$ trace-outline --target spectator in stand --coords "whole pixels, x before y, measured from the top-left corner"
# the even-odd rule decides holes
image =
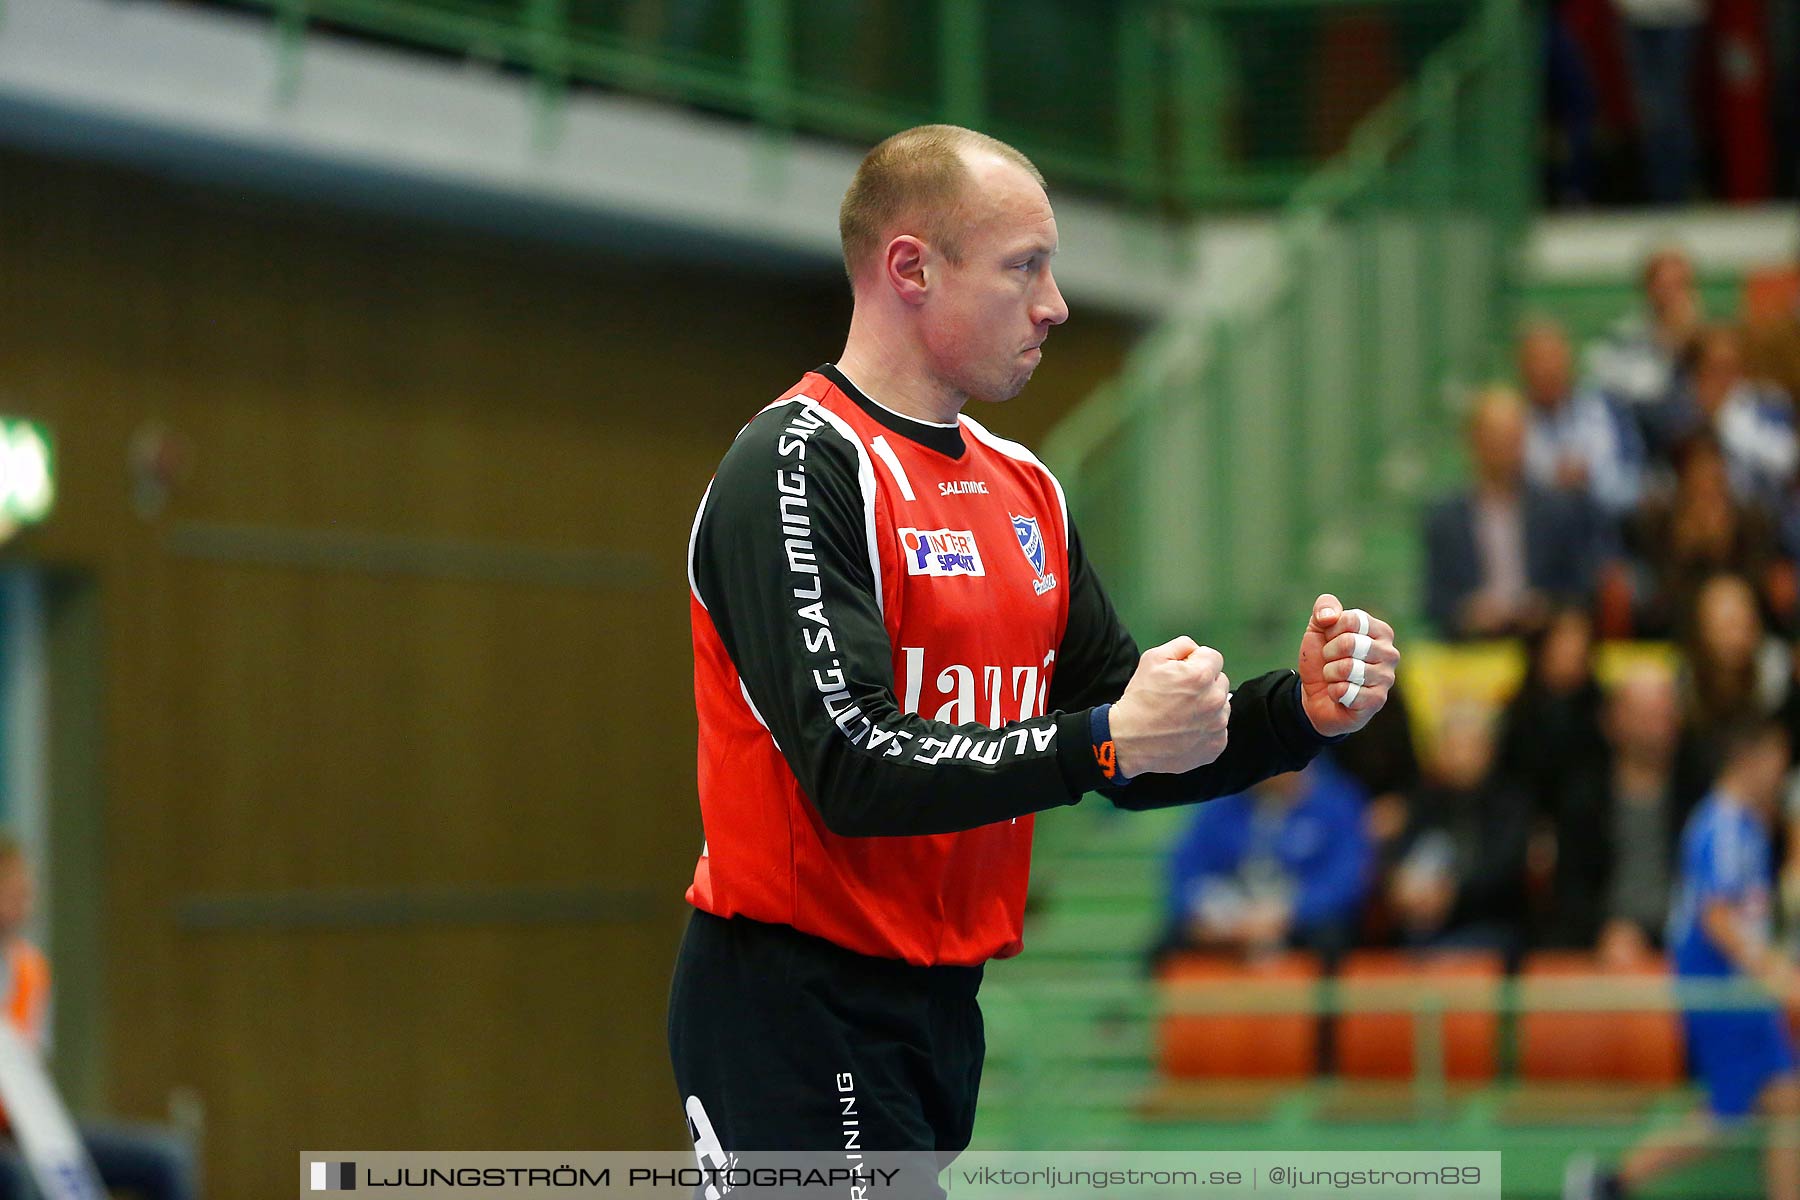
[[[1535,626],[1558,600],[1584,601],[1591,593],[1600,543],[1600,517],[1587,498],[1545,490],[1528,483],[1524,476],[1526,409],[1515,391],[1492,387],[1479,396],[1467,426],[1476,485],[1470,492],[1441,501],[1427,516],[1425,528],[1426,554],[1425,610],[1446,638],[1508,637]]]
[[[1529,634],[1526,641],[1526,669],[1522,681],[1502,712],[1495,770],[1520,785],[1543,814],[1554,806],[1556,786],[1581,765],[1604,752],[1604,739],[1601,729],[1602,692],[1593,669],[1594,628],[1587,610],[1566,605],[1555,610],[1543,626]]]
[[[1767,719],[1779,709],[1786,692],[1790,658],[1781,643],[1767,636],[1752,588],[1742,577],[1721,573],[1704,582],[1696,598],[1693,619],[1683,642],[1684,663],[1680,678],[1683,736],[1688,744],[1678,782],[1683,813],[1700,797],[1721,768],[1723,739],[1730,729]]]
[[[1637,504],[1642,494],[1642,476],[1645,452],[1640,431],[1598,389],[1575,387],[1572,350],[1562,328],[1552,320],[1539,317],[1524,324],[1517,342],[1517,371],[1531,410],[1526,443],[1526,478],[1536,486],[1588,497],[1609,518],[1618,521]]]
[[[1369,798],[1364,806],[1364,828],[1370,845],[1372,880],[1386,879],[1394,863],[1394,849],[1407,826],[1410,798],[1420,785],[1419,763],[1412,732],[1411,716],[1401,686],[1391,688],[1388,703],[1362,732],[1331,750],[1331,760],[1359,783]],[[1363,909],[1359,942],[1366,944],[1386,944],[1393,940],[1393,917],[1388,907],[1385,888],[1373,883]]]
[[[1796,957],[1800,959],[1800,769],[1790,773],[1785,790],[1784,816],[1777,841],[1783,865],[1779,885],[1782,924]],[[1787,646],[1789,673],[1786,695],[1775,717],[1787,729],[1790,747],[1800,747],[1800,641]]]
[[[1800,400],[1800,267],[1794,267],[1784,290],[1777,284],[1763,303],[1746,303],[1748,325],[1745,335],[1745,359],[1749,373],[1785,398],[1791,406]],[[1800,485],[1791,487],[1781,501],[1777,516],[1780,546],[1789,559],[1800,559]],[[1800,12],[1793,17],[1796,30],[1800,32]]]
[[[1320,954],[1329,967],[1353,943],[1369,878],[1369,846],[1363,826],[1364,791],[1326,756],[1318,759],[1303,772],[1274,776],[1248,791],[1200,805],[1171,858],[1168,923],[1155,957],[1183,949],[1204,949],[1251,956],[1282,948],[1305,948]]]
[[[1586,378],[1636,422],[1651,453],[1666,452],[1669,442],[1663,418],[1678,380],[1680,362],[1702,321],[1702,308],[1691,261],[1684,250],[1670,246],[1655,251],[1646,260],[1641,278],[1645,309],[1623,316],[1587,351]]]
[[[1661,946],[1671,891],[1676,846],[1687,812],[1677,792],[1681,748],[1679,708],[1674,680],[1663,670],[1646,666],[1635,669],[1620,680],[1608,706],[1606,731],[1612,753],[1606,761],[1605,829],[1610,836],[1602,846],[1607,855],[1595,863],[1598,877],[1606,880],[1605,919],[1597,940],[1597,950],[1608,962],[1627,963]]]
[[[1680,443],[1675,451],[1676,479],[1673,490],[1650,497],[1628,526],[1627,544],[1645,574],[1637,583],[1636,632],[1646,636],[1678,636],[1689,627],[1700,587],[1709,579],[1723,572],[1756,581],[1760,600],[1772,615],[1782,615],[1791,607],[1790,588],[1781,581],[1792,572],[1777,555],[1775,526],[1762,507],[1739,500],[1731,490],[1724,452],[1712,432],[1703,430]]]
[[[1392,796],[1404,803],[1404,796],[1418,785],[1419,769],[1409,711],[1399,682],[1390,689],[1387,703],[1358,735],[1333,748],[1330,755],[1334,763],[1361,786],[1371,803],[1385,796]]]
[[[1694,73],[1701,26],[1706,16],[1706,0],[1613,0],[1622,17],[1625,50],[1637,105],[1649,200],[1658,205],[1681,205],[1691,201],[1697,182],[1697,141],[1694,96]]]
[[[1675,843],[1684,814],[1676,784],[1680,743],[1680,720],[1675,683],[1670,671],[1647,663],[1632,667],[1606,697],[1602,718],[1604,749],[1572,767],[1554,792],[1554,863],[1549,920],[1541,925],[1538,944],[1558,948],[1594,948],[1607,962],[1630,963],[1660,945],[1667,908]]]
[[[1385,886],[1403,944],[1418,947],[1495,949],[1514,961],[1522,947],[1526,915],[1526,872],[1532,803],[1516,783],[1492,771],[1495,748],[1490,711],[1464,703],[1450,706],[1441,723],[1426,783],[1413,797],[1407,827],[1395,849],[1396,864]]]
[[[1800,464],[1800,443],[1796,442],[1792,405],[1786,396],[1744,374],[1741,337],[1735,328],[1715,324],[1701,330],[1691,346],[1684,381],[1676,390],[1669,415],[1669,430],[1677,439],[1705,429],[1711,432],[1722,446],[1733,492],[1744,502],[1760,504],[1773,512],[1779,508]]]
[[[1532,805],[1528,866],[1531,919],[1534,940],[1543,940],[1542,931],[1566,921],[1568,914],[1557,909],[1553,877],[1558,866],[1556,827],[1569,779],[1605,752],[1600,718],[1603,696],[1593,670],[1594,626],[1587,610],[1567,606],[1556,610],[1541,629],[1531,632],[1525,643],[1526,668],[1522,681],[1501,715],[1499,745],[1493,773],[1517,786]]]

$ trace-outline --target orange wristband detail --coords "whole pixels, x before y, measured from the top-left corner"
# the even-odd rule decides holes
[[[1115,744],[1111,739],[1097,745],[1093,749],[1097,761],[1105,778],[1111,780],[1116,777],[1118,769],[1117,765]]]

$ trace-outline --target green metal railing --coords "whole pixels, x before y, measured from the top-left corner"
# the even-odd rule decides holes
[[[1391,616],[1397,627],[1415,608],[1417,513],[1421,497],[1454,477],[1456,395],[1497,366],[1496,347],[1509,329],[1518,254],[1531,200],[1532,59],[1524,7],[1516,0],[1483,0],[1469,23],[1427,60],[1418,78],[1363,123],[1344,154],[1297,189],[1264,250],[1195,283],[1201,311],[1170,317],[1133,352],[1124,371],[1067,419],[1046,443],[1046,457],[1059,469],[1098,565],[1143,640],[1188,631],[1258,661],[1289,662],[1312,597],[1326,589]]]
[[[1424,975],[1353,979],[1186,980],[1154,986],[1144,979],[1068,981],[1057,986],[1014,977],[1002,967],[991,970],[981,992],[989,1049],[976,1146],[1012,1149],[1106,1148],[1124,1150],[1422,1149],[1442,1146],[1503,1152],[1506,1196],[1559,1197],[1563,1165],[1571,1154],[1602,1151],[1614,1158],[1647,1131],[1679,1122],[1701,1103],[1691,1087],[1526,1079],[1520,1063],[1521,1023],[1537,1015],[1764,1010],[1775,1001],[1751,981],[1602,974],[1476,979]],[[1325,1074],[1306,1079],[1168,1081],[1152,1066],[1158,1022],[1172,1015],[1286,1015],[1407,1017],[1412,1025],[1414,1074],[1401,1080],[1361,1080]],[[1758,1194],[1756,1151],[1776,1127],[1764,1120],[1734,1128],[1720,1146],[1734,1153],[1656,1194],[1695,1197]],[[1478,1084],[1448,1077],[1446,1020],[1491,1013],[1495,1076]]]
[[[672,100],[751,119],[769,132],[800,131],[846,138],[863,147],[909,125],[939,120],[981,128],[1026,150],[1052,180],[1170,209],[1279,203],[1342,145],[1356,123],[1468,19],[1480,0],[213,0],[273,12],[285,49],[283,78],[290,89],[303,82],[305,29],[328,26],[525,71],[535,83],[541,140],[554,141],[561,98],[573,87],[592,85]]]

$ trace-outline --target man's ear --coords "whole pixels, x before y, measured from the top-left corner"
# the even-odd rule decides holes
[[[891,240],[885,249],[883,264],[886,282],[904,302],[916,305],[924,303],[928,286],[927,260],[930,252],[924,242],[912,235],[900,235]]]

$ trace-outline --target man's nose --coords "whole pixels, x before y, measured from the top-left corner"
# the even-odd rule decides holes
[[[1046,293],[1041,299],[1036,316],[1037,321],[1046,321],[1052,325],[1059,325],[1068,319],[1069,309],[1053,277],[1047,270],[1044,277]]]

